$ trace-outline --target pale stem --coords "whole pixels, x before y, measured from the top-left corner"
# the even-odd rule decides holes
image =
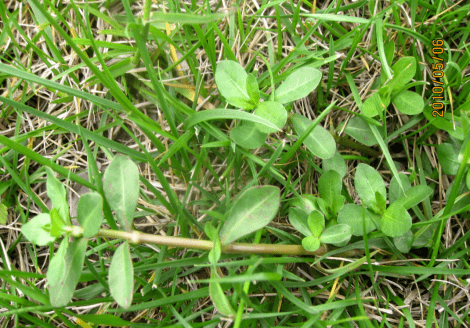
[[[210,251],[213,247],[213,242],[209,240],[200,240],[188,238],[148,234],[137,231],[130,232],[104,229],[100,229],[94,237],[98,237],[129,240],[128,241],[134,244],[141,244],[145,243],[165,246],[186,248]],[[287,245],[265,244],[231,243],[222,247],[222,252],[228,254],[266,254],[289,255],[305,255],[322,256],[328,251],[326,247],[322,246],[317,250],[313,252],[307,251],[300,245]],[[83,228],[78,226],[64,226],[63,230],[71,233],[73,237],[81,237],[83,234]],[[354,256],[361,255],[363,251],[357,250],[352,250],[336,255],[349,256]]]

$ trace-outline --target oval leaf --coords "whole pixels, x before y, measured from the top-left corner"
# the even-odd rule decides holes
[[[394,97],[392,101],[396,107],[398,111],[404,114],[411,115],[415,115],[419,114],[423,111],[424,105],[424,101],[422,97],[418,94],[412,91],[404,90]]]
[[[380,93],[373,93],[371,96],[364,101],[363,105],[361,110],[364,115],[368,117],[373,117],[383,112],[387,107],[386,101],[378,94]]]
[[[242,147],[250,149],[255,149],[261,147],[265,142],[267,134],[262,132],[252,123],[245,123],[241,125],[233,128],[230,133],[230,138],[237,144]]]
[[[108,279],[110,291],[112,296],[121,307],[125,309],[129,308],[132,302],[133,294],[133,279],[134,277],[133,266],[130,254],[129,245],[127,241],[119,246],[115,252],[110,266]]]
[[[459,154],[459,150],[454,144],[444,143],[437,146],[437,152],[439,160],[439,164],[441,165],[443,170],[445,174],[456,175],[460,166],[460,163],[458,159]]]
[[[251,74],[248,74],[247,77],[246,83],[246,87],[247,93],[254,105],[254,107],[258,106],[260,98],[259,90],[259,86],[257,81],[255,77]]]
[[[317,250],[320,246],[321,245],[319,237],[309,236],[302,239],[302,246],[305,250],[313,252]]]
[[[91,192],[81,196],[78,202],[77,209],[77,219],[80,224],[83,228],[83,237],[91,237],[97,234],[99,230],[103,218],[103,214],[102,210],[103,206],[103,200],[100,194],[96,192]]]
[[[407,253],[411,250],[413,238],[413,234],[410,229],[409,231],[408,231],[404,234],[403,235],[398,237],[394,237],[393,240],[395,246],[399,251],[403,253]]]
[[[339,212],[337,221],[342,224],[346,224],[350,226],[352,230],[352,234],[356,236],[363,236],[364,232],[363,227],[363,207],[355,204],[346,204],[340,212]],[[380,216],[377,215],[366,209],[365,216],[365,232],[368,233],[375,230],[376,228],[374,221],[379,225]]]
[[[302,234],[306,236],[311,236],[312,234],[308,226],[308,214],[303,210],[300,208],[293,207],[289,208],[289,221],[294,228]]]
[[[336,202],[338,198],[341,194],[342,186],[342,180],[340,175],[335,171],[327,171],[322,174],[319,180],[318,185],[318,190],[322,199],[326,201],[328,205],[333,206]]]
[[[330,170],[335,171],[339,174],[342,179],[346,174],[347,172],[347,166],[345,161],[341,154],[336,149],[334,156],[330,158],[322,160],[322,167],[325,172]]]
[[[287,112],[283,105],[278,102],[274,101],[265,101],[260,103],[258,107],[255,111],[254,114],[263,118],[277,126],[277,130],[263,125],[255,125],[261,132],[268,133],[273,133],[278,131],[282,129],[286,123],[287,119]]]
[[[394,175],[391,180],[389,187],[389,201],[390,205],[403,195],[404,195],[403,190],[400,186],[397,179],[396,179]],[[409,178],[404,174],[399,172],[398,176],[402,183],[405,192],[411,188],[411,184]]]
[[[364,205],[373,208],[377,207],[375,193],[378,192],[382,195],[385,200],[387,196],[385,185],[383,179],[379,173],[375,169],[368,165],[361,163],[357,166],[354,182],[356,190]]]
[[[62,307],[67,305],[72,298],[75,288],[78,283],[80,278],[85,257],[88,239],[84,238],[81,238],[71,243],[66,252],[65,257],[58,259],[64,263],[58,266],[63,274],[55,281],[51,281],[49,292],[51,305],[55,307]]]
[[[45,246],[50,243],[54,242],[55,238],[48,232],[43,229],[48,225],[50,228],[51,224],[51,218],[49,214],[45,213],[41,213],[26,223],[21,227],[21,231],[28,240],[32,243],[39,246]]]
[[[308,214],[309,214],[314,210],[318,210],[319,208],[317,205],[317,199],[314,195],[308,194],[304,194],[300,196],[302,197],[297,197],[291,200],[290,205],[292,207],[296,207],[301,209],[307,213]]]
[[[54,207],[50,212],[49,214],[51,219],[51,224],[50,235],[55,237],[60,236],[65,233],[64,232],[62,228],[63,228],[65,224],[60,216],[58,212]]]
[[[221,255],[221,244],[220,240],[217,235],[216,238],[214,240],[214,245],[212,249],[210,251],[208,255],[209,262],[213,265],[216,265]]]
[[[275,216],[278,210],[280,203],[280,191],[278,187],[272,186],[255,186],[248,189],[234,201],[228,217],[224,223],[219,235],[221,240],[222,245],[226,245],[266,226]]]
[[[204,230],[204,231],[207,236],[210,240],[214,241],[217,235],[217,230],[209,221],[205,223]]]
[[[215,74],[215,80],[220,93],[226,100],[230,104],[238,108],[251,109],[256,108],[249,96],[246,88],[247,80],[247,73],[239,63],[229,60],[225,60],[218,63]]]
[[[133,161],[122,155],[117,155],[106,170],[104,176],[103,188],[104,190],[105,196],[112,210],[114,210],[121,227],[128,231],[132,231],[132,226],[133,216],[137,204],[139,193],[139,174],[137,166]]]
[[[66,193],[64,185],[54,176],[54,172],[48,167],[46,167],[47,177],[46,187],[48,196],[51,200],[54,209],[56,208],[61,218],[70,225],[71,224],[69,216],[69,207],[67,201]]]
[[[407,210],[423,201],[433,193],[433,189],[428,186],[424,185],[417,185],[406,191],[404,195],[397,199],[394,203],[400,204]]]
[[[400,204],[394,203],[386,210],[380,221],[381,231],[386,235],[390,237],[397,237],[401,236],[411,229],[412,221],[411,217],[406,209]]]
[[[347,134],[355,139],[359,142],[365,145],[370,147],[375,145],[378,143],[369,125],[366,121],[359,117],[355,116],[349,122],[347,126],[344,131]],[[379,131],[382,136],[383,136],[382,128]]]
[[[46,276],[48,283],[48,285],[52,285],[57,284],[61,278],[65,273],[65,264],[64,260],[68,246],[69,246],[68,238],[63,238],[63,239],[56,253],[50,261],[48,269]]]
[[[323,233],[320,238],[321,243],[334,244],[346,242],[351,238],[352,234],[352,230],[350,226],[345,224],[338,224],[326,229]]]
[[[276,89],[274,93],[274,97],[275,101],[282,103],[288,103],[305,97],[317,87],[322,77],[322,73],[318,70],[314,68],[310,67],[304,67],[297,70],[288,76],[284,82]]]
[[[235,311],[228,300],[226,295],[225,295],[220,283],[213,281],[209,282],[209,293],[213,303],[218,312],[227,317],[232,317],[236,315]],[[211,278],[218,278],[214,270],[210,270],[212,271]]]
[[[333,157],[336,150],[336,144],[332,135],[325,129],[321,126],[317,125],[313,130],[306,138],[303,142],[308,149],[316,156],[325,159]],[[291,118],[295,131],[299,137],[302,135],[313,122],[309,119],[299,114],[295,113]]]
[[[394,73],[392,80],[388,84],[393,91],[396,91],[402,88],[409,82],[412,80],[416,72],[416,61],[414,57],[404,57],[400,59],[392,66],[392,70]]]
[[[310,231],[314,237],[319,237],[322,233],[325,227],[325,219],[323,215],[319,211],[315,210],[309,214],[307,222],[308,222],[308,226]]]

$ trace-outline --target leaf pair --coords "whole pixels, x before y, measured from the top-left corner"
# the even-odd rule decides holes
[[[76,240],[69,244],[68,238],[64,238],[56,254],[52,259],[47,274],[51,305],[57,307],[66,306],[70,301],[81,275],[83,265],[89,237],[95,236],[100,227],[103,216],[102,210],[103,200],[99,193],[94,192],[83,195],[79,200],[77,210],[77,220],[83,228],[83,237]],[[119,223],[128,231],[132,230],[133,215],[138,197],[138,168],[130,159],[118,154],[105,172],[104,181],[104,193],[111,208],[116,212]],[[71,224],[65,222],[65,217],[69,222],[68,211],[68,206],[65,195],[65,189],[61,182],[48,169],[47,188],[48,195],[51,199],[54,207],[49,214],[42,213],[23,225],[22,232],[33,244],[44,246],[54,241],[56,237],[65,234],[63,227]],[[121,307],[128,308],[132,302],[133,288],[133,269],[128,242],[124,242],[116,251],[111,262],[109,273],[109,287],[111,294]]]
[[[394,73],[393,77],[388,81],[375,93],[364,101],[361,112],[368,117],[373,117],[384,112],[392,101],[399,112],[410,115],[416,115],[422,112],[424,107],[424,102],[421,96],[414,92],[406,90],[407,89],[406,85],[412,80],[416,72],[417,65],[414,57],[403,57],[392,66],[392,70]]]
[[[383,233],[390,237],[398,237],[403,235],[411,229],[412,220],[407,210],[427,198],[432,194],[432,189],[427,186],[419,185],[411,188],[408,180],[408,187],[404,194],[398,186],[398,184],[393,177],[390,188],[394,196],[390,195],[390,206],[385,209],[385,202],[387,195],[384,182],[381,176],[375,169],[368,165],[362,163],[356,168],[355,187],[357,192],[363,204],[367,206],[374,212],[380,215],[380,228]]]
[[[236,61],[225,60],[218,63],[215,78],[220,94],[225,97],[226,101],[233,106],[247,110],[255,110],[253,114],[262,118],[271,123],[273,127],[253,122],[244,122],[231,130],[230,137],[234,142],[243,147],[250,149],[254,149],[263,145],[268,133],[274,133],[281,130],[286,123],[287,119],[287,112],[282,104],[288,103],[305,97],[316,88],[321,79],[321,73],[316,69],[309,67],[304,67],[295,71],[287,77],[285,81],[275,90],[272,99],[275,100],[265,101],[260,103],[260,93],[258,83],[254,76],[246,73],[244,69]]]
[[[289,220],[293,227],[307,237],[302,239],[302,246],[309,251],[315,251],[320,247],[321,243],[332,244],[337,245],[348,241],[351,237],[351,229],[348,225],[340,224],[336,224],[334,219],[329,221],[329,227],[325,229],[325,216],[321,213],[328,213],[330,208],[341,208],[344,204],[344,197],[340,195],[341,197],[332,196],[331,191],[338,188],[337,183],[332,183],[334,187],[328,190],[324,179],[320,192],[322,198],[318,198],[308,194],[293,200],[289,209]],[[331,170],[327,177],[336,177],[341,181],[339,174]],[[333,201],[337,203],[333,205],[326,205]],[[341,185],[338,187],[341,189]]]
[[[216,72],[215,73],[215,78],[217,86],[221,95],[223,95],[228,103],[236,107],[249,110],[257,107],[259,103],[259,88],[256,79],[252,74],[248,75],[241,65],[234,61],[225,60],[218,63]]]

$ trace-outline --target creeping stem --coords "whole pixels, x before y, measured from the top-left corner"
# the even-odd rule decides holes
[[[134,244],[142,244],[144,243],[174,247],[188,248],[202,250],[211,250],[213,247],[213,242],[209,240],[198,240],[196,239],[148,234],[137,231],[130,232],[104,229],[100,229],[95,237],[111,238],[116,239],[124,239]],[[289,255],[306,255],[321,256],[327,253],[328,250],[325,245],[321,246],[318,250],[311,252],[306,250],[300,245],[287,245],[265,244],[231,243],[222,247],[222,252],[228,254],[266,254]],[[81,237],[83,234],[83,228],[76,226],[66,226],[62,228],[74,237]],[[348,257],[361,255],[364,251],[356,250],[351,250],[337,255]]]

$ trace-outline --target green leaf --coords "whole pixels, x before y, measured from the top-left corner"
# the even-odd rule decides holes
[[[352,230],[350,226],[346,224],[338,224],[326,229],[323,233],[320,238],[321,243],[333,244],[347,242],[351,238],[352,234]]]
[[[386,207],[386,199],[380,193],[376,191],[375,194],[375,201],[379,210],[380,213],[382,213],[385,211]]]
[[[191,115],[186,119],[185,124],[186,128],[189,128],[198,123],[207,121],[211,120],[222,119],[235,119],[242,120],[255,123],[259,125],[263,125],[270,128],[274,129],[278,129],[277,126],[266,120],[256,115],[242,111],[238,110],[217,108],[212,110],[206,111],[200,111],[195,113]]]
[[[468,189],[470,189],[470,170],[467,171],[466,180],[466,184]]]
[[[128,327],[132,325],[132,322],[124,320],[114,315],[110,314],[91,314],[79,315],[75,314],[75,318],[76,317],[85,322],[90,322],[99,325],[114,327]]]
[[[256,125],[256,128],[262,132],[267,133],[274,133],[282,129],[286,123],[287,119],[287,112],[283,105],[278,102],[274,101],[265,101],[260,103],[257,109],[255,110],[254,114],[265,119],[270,122],[278,128],[276,129],[271,128],[263,125]]]
[[[322,199],[326,201],[331,207],[338,199],[341,194],[342,186],[342,180],[340,175],[335,171],[328,171],[323,173],[319,180],[318,185],[318,190]]]
[[[412,91],[404,90],[395,96],[392,100],[398,111],[404,114],[411,115],[415,115],[420,114],[423,110],[424,106],[424,102],[422,97],[418,94]]]
[[[256,108],[259,104],[260,96],[258,83],[256,79],[252,74],[248,74],[247,77],[246,84],[246,88],[248,95],[252,101],[254,105]]]
[[[139,192],[139,174],[137,166],[133,161],[122,155],[117,155],[106,170],[104,176],[104,180],[103,187],[106,199],[111,207],[116,213],[118,221],[123,229],[127,231],[132,231],[132,226],[133,216],[137,204]]]
[[[391,80],[388,84],[394,92],[402,88],[412,80],[416,72],[416,61],[414,57],[403,57],[396,62],[392,67],[394,74]]]
[[[7,220],[8,216],[8,208],[4,203],[0,204],[0,225],[6,225]]]
[[[311,153],[323,159],[325,159],[333,157],[336,150],[336,144],[332,135],[325,129],[321,126],[317,125],[304,141],[304,145],[309,149]],[[299,137],[312,123],[312,121],[305,117],[299,114],[295,113],[291,118],[295,131]]]
[[[148,22],[152,24],[161,23],[165,22],[177,24],[206,24],[211,22],[215,23],[221,19],[228,16],[231,12],[224,12],[207,14],[203,15],[188,13],[189,12],[183,13],[160,12],[152,12],[151,18]],[[165,25],[158,25],[163,29],[165,28]]]
[[[410,229],[409,231],[408,231],[404,234],[403,235],[398,237],[394,237],[393,240],[395,246],[399,251],[403,253],[407,253],[411,250],[413,238],[413,234]]]
[[[83,228],[83,237],[91,237],[97,234],[101,225],[103,217],[103,201],[102,196],[96,192],[92,192],[82,195],[79,199],[77,207],[77,219],[80,224]]]
[[[344,131],[347,134],[355,139],[359,142],[365,145],[370,147],[375,145],[378,143],[374,135],[367,122],[361,118],[355,115],[349,122],[347,126]],[[383,137],[382,129],[380,131]]]
[[[249,188],[238,197],[233,203],[229,214],[219,234],[222,245],[226,245],[262,228],[272,221],[278,211],[280,203],[280,191],[278,187],[272,186],[254,186]]]
[[[57,251],[50,261],[47,273],[46,274],[47,281],[49,286],[58,284],[60,280],[65,274],[65,263],[64,259],[69,245],[68,238],[63,238]]]
[[[128,242],[126,241],[117,248],[114,255],[110,266],[108,279],[110,291],[112,296],[121,307],[125,309],[129,308],[132,302],[133,294],[133,286],[134,272]]]
[[[393,204],[399,204],[403,206],[407,210],[423,201],[427,198],[433,193],[433,189],[428,186],[424,185],[417,185],[406,191],[404,195],[400,196]]]
[[[361,110],[364,115],[368,117],[373,117],[383,112],[387,107],[386,101],[382,99],[378,92],[374,93],[364,101],[363,105]]]
[[[221,244],[220,239],[216,234],[214,241],[214,247],[210,251],[208,257],[209,261],[212,265],[216,265],[220,258],[221,254]]]
[[[294,228],[302,234],[306,236],[311,236],[312,234],[308,226],[308,215],[310,215],[303,210],[299,208],[294,207],[290,207],[289,210],[289,221]]]
[[[411,217],[406,209],[402,205],[395,202],[395,203],[388,207],[384,214],[380,220],[380,224],[381,230],[384,234],[390,237],[397,237],[401,236],[411,229],[412,222]]]
[[[241,65],[235,61],[225,60],[218,63],[215,74],[215,80],[220,93],[226,100],[230,104],[236,107],[246,109],[252,109],[256,107],[252,99],[251,100],[246,88],[247,84],[247,77],[248,75]]]
[[[386,55],[387,63],[391,64],[393,60],[393,57],[395,53],[395,45],[394,41],[390,41],[386,43],[385,42],[384,49]]]
[[[459,169],[460,163],[458,159],[459,154],[459,150],[454,144],[444,143],[437,146],[437,152],[440,164],[445,174],[456,175]]]
[[[320,71],[314,68],[310,67],[303,67],[298,69],[287,77],[285,81],[275,90],[274,95],[274,100],[284,104],[284,103],[288,103],[305,97],[316,88],[321,80],[322,76]]]
[[[318,210],[319,208],[317,205],[317,199],[318,198],[313,195],[309,194],[304,194],[299,197],[293,198],[290,202],[290,206],[292,207],[296,207],[301,209],[307,213],[307,215],[311,213],[314,210]]]
[[[39,246],[45,246],[55,240],[55,237],[51,236],[50,232],[44,230],[45,226],[50,227],[51,223],[51,219],[49,214],[45,213],[41,213],[26,223],[21,227],[21,231],[28,240],[32,243]]]
[[[313,252],[317,250],[320,246],[321,245],[320,240],[318,237],[310,236],[308,236],[302,239],[302,246],[305,250]]]
[[[81,274],[85,256],[88,240],[87,238],[81,238],[76,240],[70,244],[66,251],[65,257],[59,259],[62,263],[59,265],[60,271],[64,273],[56,280],[50,281],[50,287],[49,292],[51,305],[54,307],[62,307],[67,305],[72,298],[75,288],[79,281]]]
[[[337,220],[339,224],[346,224],[350,226],[352,230],[352,234],[356,236],[364,236],[363,223],[363,207],[359,205],[355,204],[346,204],[340,212],[339,212]],[[379,225],[380,216],[374,213],[367,209],[365,209],[365,233],[368,234],[376,229],[375,222]]]
[[[322,160],[322,167],[324,171],[331,171],[329,170],[335,171],[339,174],[342,179],[345,176],[347,172],[347,168],[346,163],[344,159],[339,152],[339,151],[336,150],[334,156],[330,158]]]
[[[60,236],[65,232],[61,229],[63,228],[65,224],[58,212],[54,207],[50,212],[49,214],[51,219],[51,224],[50,235],[55,237]]]
[[[372,208],[376,207],[375,193],[378,192],[382,195],[385,200],[387,196],[386,191],[385,184],[381,176],[375,169],[368,165],[361,163],[357,167],[354,181],[356,190],[363,204],[367,206]]]
[[[205,233],[210,240],[214,240],[214,239],[217,235],[217,230],[209,221],[205,223],[204,230]]]
[[[308,227],[310,231],[314,237],[319,237],[322,233],[325,227],[325,219],[323,215],[319,211],[315,210],[309,214],[307,221],[308,223]]]
[[[331,206],[323,199],[322,198],[318,198],[317,201],[317,205],[323,213],[329,219],[331,218],[332,212]]]
[[[432,237],[434,232],[438,227],[440,222],[436,222],[436,223],[429,225],[420,227],[415,233],[413,239],[414,237],[414,240],[412,244],[412,247],[419,247],[419,248],[428,246],[432,244],[433,239]]]
[[[48,197],[50,198],[54,209],[55,207],[59,213],[60,217],[64,219],[67,224],[71,224],[69,216],[69,209],[67,201],[66,193],[64,185],[56,177],[55,179],[54,173],[49,167],[45,167],[47,174],[47,180],[46,184],[47,192]]]
[[[225,294],[222,288],[220,283],[213,281],[209,282],[209,293],[213,303],[218,312],[224,316],[229,317],[235,317],[236,313]],[[218,278],[216,272],[212,268],[211,273],[211,278]]]
[[[266,140],[267,134],[259,131],[259,127],[254,124],[250,122],[251,123],[244,123],[241,125],[233,128],[230,132],[230,138],[237,144],[242,147],[250,149],[255,149],[260,147],[264,144]]]
[[[346,197],[340,194],[337,194],[334,202],[331,206],[331,215],[335,217],[344,206],[345,205]]]
[[[439,129],[439,130],[443,130],[449,133],[450,135],[459,140],[465,140],[464,132],[463,128],[458,126],[454,126],[451,119],[450,120],[446,118],[447,114],[443,117],[437,116],[433,118],[433,110],[430,106],[426,106],[426,107],[423,111],[423,113],[426,118],[431,124]]]
[[[397,199],[401,197],[404,193],[397,180],[394,175],[391,180],[389,187],[389,201],[390,205],[394,203]],[[406,175],[402,173],[399,173],[398,177],[399,177],[402,183],[405,192],[411,188],[411,184],[410,181]]]

